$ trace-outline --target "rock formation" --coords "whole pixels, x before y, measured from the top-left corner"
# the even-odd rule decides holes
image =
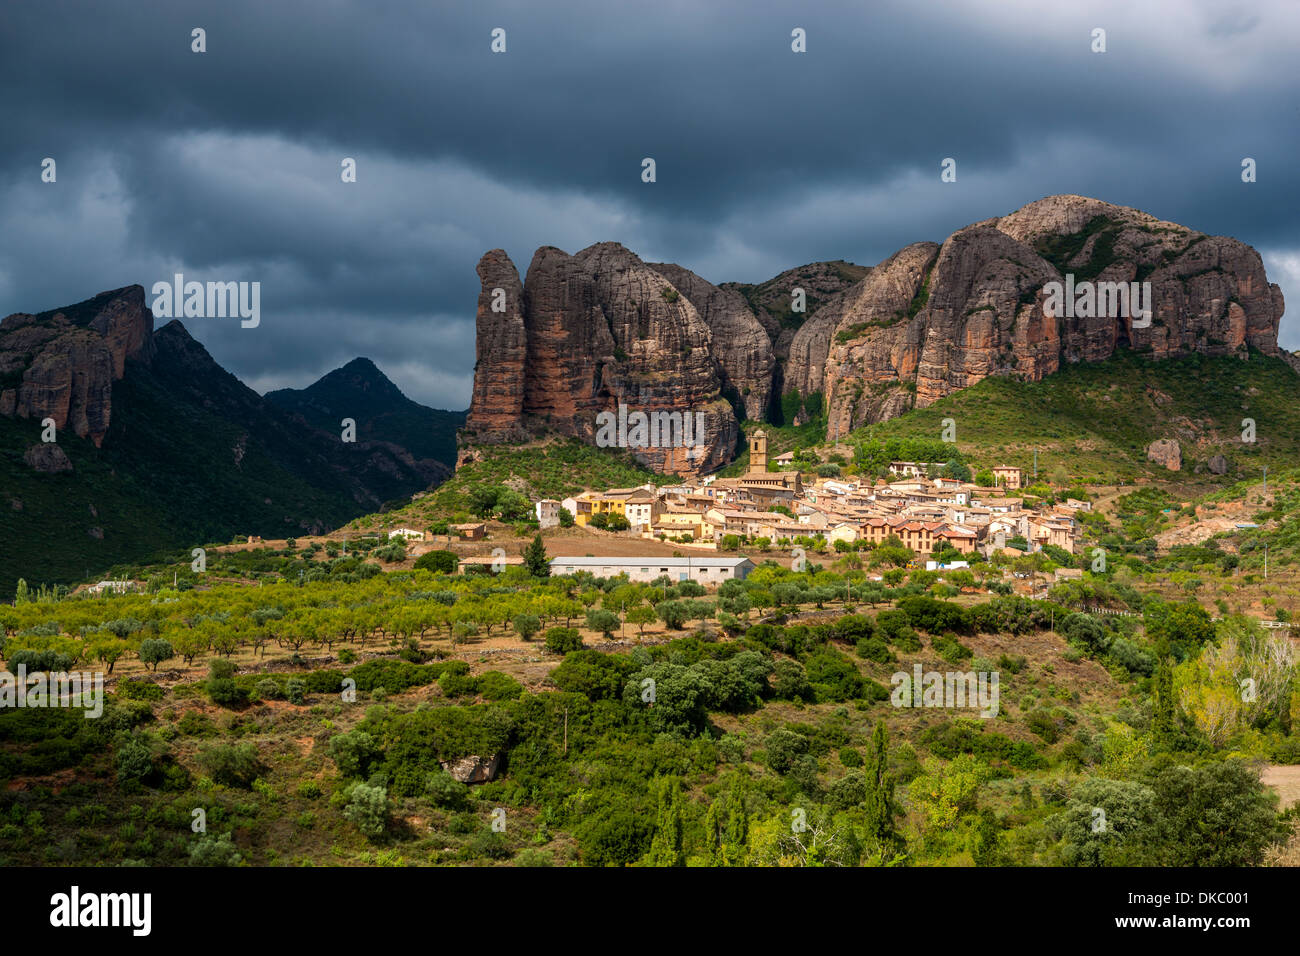
[[[1278,356],[1277,331],[1284,305],[1280,290],[1267,282],[1259,254],[1237,240],[1205,235],[1134,210],[1079,196],[1053,196],[1030,204],[1009,215],[964,227],[945,241],[930,264],[918,266],[928,244],[907,247],[814,316],[795,334],[786,380],[826,396],[830,427],[840,431],[893,417],[915,404],[920,408],[994,373],[1036,380],[1057,370],[1063,362],[1098,361],[1124,346],[1160,359],[1193,352],[1224,356],[1251,347]],[[1125,316],[1066,317],[1048,313],[1044,285],[1064,281],[1068,273],[1081,282],[1150,282],[1153,314],[1146,328]]]
[[[1160,439],[1149,444],[1145,450],[1147,459],[1160,465],[1171,471],[1180,471],[1182,462],[1181,447],[1175,439]]]
[[[759,285],[712,284],[679,265],[644,263],[620,245],[606,242],[571,256],[549,246],[537,251],[519,299],[517,274],[503,252],[489,252],[478,267],[483,286],[478,315],[478,361],[467,441],[507,441],[549,430],[592,440],[594,415],[619,403],[683,411],[705,404],[721,437],[693,470],[659,455],[639,455],[660,470],[704,471],[728,458],[735,431],[723,399],[742,417],[772,421],[783,412],[797,423],[825,411],[830,435],[921,408],[993,374],[1038,381],[1067,363],[1102,360],[1123,347],[1161,359],[1196,352],[1212,355],[1244,354],[1248,348],[1289,359],[1276,343],[1284,301],[1278,287],[1268,282],[1258,252],[1236,240],[1203,234],[1133,209],[1079,196],[1060,194],[958,230],[940,245],[923,242],[907,246],[871,270],[843,262],[813,263]],[[1048,283],[1071,284],[1149,283],[1151,314],[1148,318],[1049,302]],[[804,287],[810,308],[806,316],[791,311],[791,291]],[[505,289],[505,311],[494,314],[485,307],[494,288]]]
[[[712,332],[690,299],[661,274],[617,243],[600,243],[571,256],[551,246],[536,251],[519,296],[517,273],[503,251],[489,252],[478,265],[483,286],[477,318],[478,348],[474,392],[465,431],[467,441],[490,443],[550,432],[596,441],[598,415],[626,406],[629,411],[703,414],[706,432],[700,447],[632,447],[635,456],[660,471],[687,474],[714,469],[730,459],[739,435],[735,413],[721,393],[729,375],[744,376],[743,364],[728,350],[715,357]],[[695,294],[720,316],[735,304],[713,295],[713,288],[699,279]],[[505,290],[505,311],[492,311],[503,298],[496,290]]]
[[[0,414],[40,420],[51,417],[59,431],[70,427],[76,435],[101,445],[111,419],[112,383],[123,378],[128,357],[148,361],[152,353],[153,316],[145,304],[143,287],[135,285],[101,294],[77,306],[34,315],[16,312],[0,322]]]
[[[760,422],[767,415],[773,381],[775,359],[771,337],[742,294],[734,289],[723,289],[713,285],[685,268],[668,263],[649,263],[650,267],[665,277],[695,308],[711,335],[713,356],[724,394],[735,407],[741,408],[746,419]]]
[[[63,450],[56,443],[41,443],[29,447],[23,455],[24,462],[27,466],[40,473],[53,474],[69,472],[73,471],[73,465]]]

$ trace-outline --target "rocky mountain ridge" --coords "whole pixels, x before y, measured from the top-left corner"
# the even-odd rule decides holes
[[[1099,361],[1121,348],[1165,358],[1197,352],[1209,355],[1242,354],[1248,349],[1286,358],[1276,341],[1284,304],[1279,286],[1269,283],[1257,251],[1235,239],[1204,234],[1136,210],[1081,196],[1059,194],[958,230],[942,243],[914,242],[870,269],[840,261],[802,266],[759,286],[711,283],[678,264],[646,263],[617,243],[600,243],[571,256],[550,246],[538,250],[523,282],[504,251],[492,250],[481,259],[474,396],[463,438],[465,444],[513,441],[550,432],[594,440],[596,414],[624,405],[649,411],[706,411],[709,438],[704,453],[690,458],[655,448],[632,449],[641,460],[663,472],[707,473],[732,457],[739,419],[798,423],[823,413],[835,435],[924,406],[993,374],[1038,380],[1068,363]],[[1127,315],[1058,315],[1048,305],[1045,287],[1069,276],[1082,283],[1149,283],[1153,310],[1146,324]],[[803,288],[809,311],[793,312],[796,288]]]

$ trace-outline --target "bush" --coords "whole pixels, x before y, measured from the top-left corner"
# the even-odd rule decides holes
[[[839,618],[835,625],[835,631],[837,639],[846,643],[856,644],[874,637],[876,630],[871,618],[866,615],[858,614],[850,614]]]
[[[412,687],[430,684],[439,678],[445,665],[439,664],[429,664],[421,665],[403,661],[387,659],[373,659],[351,669],[347,674],[355,681],[357,690],[369,692],[380,686],[391,692],[400,692]],[[333,691],[339,690],[337,683]]]
[[[559,654],[563,654],[582,649],[582,640],[579,631],[574,628],[558,626],[548,629],[545,633],[544,639],[547,650]]]
[[[489,671],[482,674],[478,679],[478,693],[485,699],[489,701],[516,700],[522,695],[524,687],[508,675],[494,671]]]
[[[197,756],[199,764],[213,781],[225,786],[248,789],[263,769],[256,746],[248,742],[230,745],[215,744],[202,748]]]
[[[328,746],[329,755],[335,762],[341,775],[346,778],[364,778],[368,776],[371,766],[381,755],[380,747],[372,735],[359,729],[347,733],[337,734],[330,738]]]
[[[355,824],[366,837],[375,838],[383,834],[388,824],[388,797],[386,788],[362,783],[352,785],[347,795],[348,802],[343,811],[343,816]]]
[[[439,681],[439,685],[446,697],[454,697],[477,694],[479,690],[479,681],[471,675],[468,663],[457,660],[448,663]]]
[[[267,700],[272,700],[279,699],[283,696],[283,692],[278,682],[270,678],[265,678],[257,683],[255,687],[255,692],[260,699]]]
[[[154,768],[152,751],[148,744],[137,735],[133,735],[118,748],[115,760],[116,776],[119,784],[142,784],[152,777]]]
[[[204,685],[210,699],[218,705],[232,708],[241,707],[247,703],[248,691],[237,683],[234,677],[234,664],[226,659],[218,658],[211,661],[209,669],[209,675]]]
[[[932,634],[946,631],[967,632],[971,631],[971,619],[969,613],[963,606],[919,595],[915,595],[898,601],[898,608],[906,617],[908,623],[913,627]]]
[[[636,862],[648,851],[654,828],[653,822],[647,818],[647,814],[618,809],[607,813],[599,813],[586,817],[576,834],[583,862],[589,866],[626,865]]]
[[[148,701],[159,701],[165,696],[165,689],[150,681],[142,679],[123,678],[118,682],[116,692],[118,696],[126,699]]]
[[[443,769],[429,775],[426,791],[431,801],[435,806],[452,811],[464,810],[469,804],[470,788],[456,779]]]
[[[19,666],[23,666],[28,674],[40,672],[66,672],[72,667],[73,659],[71,655],[59,653],[49,649],[41,650],[22,649],[13,652],[8,659],[8,670],[16,673]]]
[[[220,835],[201,834],[191,846],[189,853],[190,864],[194,866],[217,867],[232,867],[240,864],[242,857],[233,843],[231,831]]]
[[[777,699],[812,701],[814,697],[812,688],[808,681],[804,667],[796,661],[783,659],[776,662],[772,684],[773,694]]]
[[[459,560],[455,552],[443,550],[434,550],[421,555],[414,563],[414,568],[442,574],[454,574],[458,566]]]
[[[896,656],[884,641],[879,638],[873,638],[865,640],[861,640],[857,643],[856,648],[858,655],[863,658],[878,663],[889,663],[897,660]]]
[[[1124,638],[1116,638],[1111,645],[1108,655],[1111,660],[1133,673],[1148,676],[1154,673],[1156,661],[1154,656],[1149,652]]]

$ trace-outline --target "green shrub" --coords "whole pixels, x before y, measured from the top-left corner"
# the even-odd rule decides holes
[[[455,574],[460,559],[454,552],[443,550],[428,551],[419,557],[414,564],[414,568],[444,574]]]
[[[348,802],[343,811],[343,816],[357,826],[360,831],[368,837],[375,838],[383,834],[388,824],[388,797],[386,788],[357,782],[348,791]]]
[[[544,639],[547,650],[559,654],[563,654],[582,649],[582,639],[579,631],[574,628],[557,626],[549,629],[545,632]]]
[[[164,688],[150,681],[143,679],[123,678],[117,682],[116,691],[118,696],[126,699],[148,701],[157,701],[163,699],[165,692]]]
[[[465,809],[469,803],[470,788],[457,780],[443,769],[429,775],[426,790],[430,800],[435,806],[452,811],[459,811]]]
[[[199,764],[214,782],[226,786],[247,789],[251,787],[253,781],[263,769],[255,745],[247,742],[230,745],[218,743],[201,748],[198,755]]]
[[[188,851],[191,866],[218,867],[229,867],[238,866],[243,858],[233,843],[231,831],[220,835],[206,834],[199,835]]]

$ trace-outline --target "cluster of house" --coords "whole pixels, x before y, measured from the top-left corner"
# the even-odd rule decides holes
[[[995,486],[985,487],[954,479],[926,476],[937,473],[943,464],[899,461],[890,464],[891,480],[866,481],[827,479],[805,487],[797,471],[768,471],[767,437],[760,429],[751,437],[749,473],[736,478],[703,478],[698,484],[656,488],[651,485],[585,493],[559,501],[546,499],[535,504],[542,527],[558,524],[560,508],[569,512],[579,526],[588,526],[597,515],[624,517],[634,535],[714,545],[730,535],[781,543],[804,539],[880,544],[892,535],[913,552],[928,555],[945,544],[963,554],[980,550],[987,555],[1023,540],[1022,550],[1036,551],[1049,544],[1074,553],[1079,529],[1078,512],[1091,508],[1088,502],[1072,500],[1049,507],[1041,504],[1026,505],[1025,498],[1013,494],[1023,486],[1022,470],[1009,465],[993,469]]]

